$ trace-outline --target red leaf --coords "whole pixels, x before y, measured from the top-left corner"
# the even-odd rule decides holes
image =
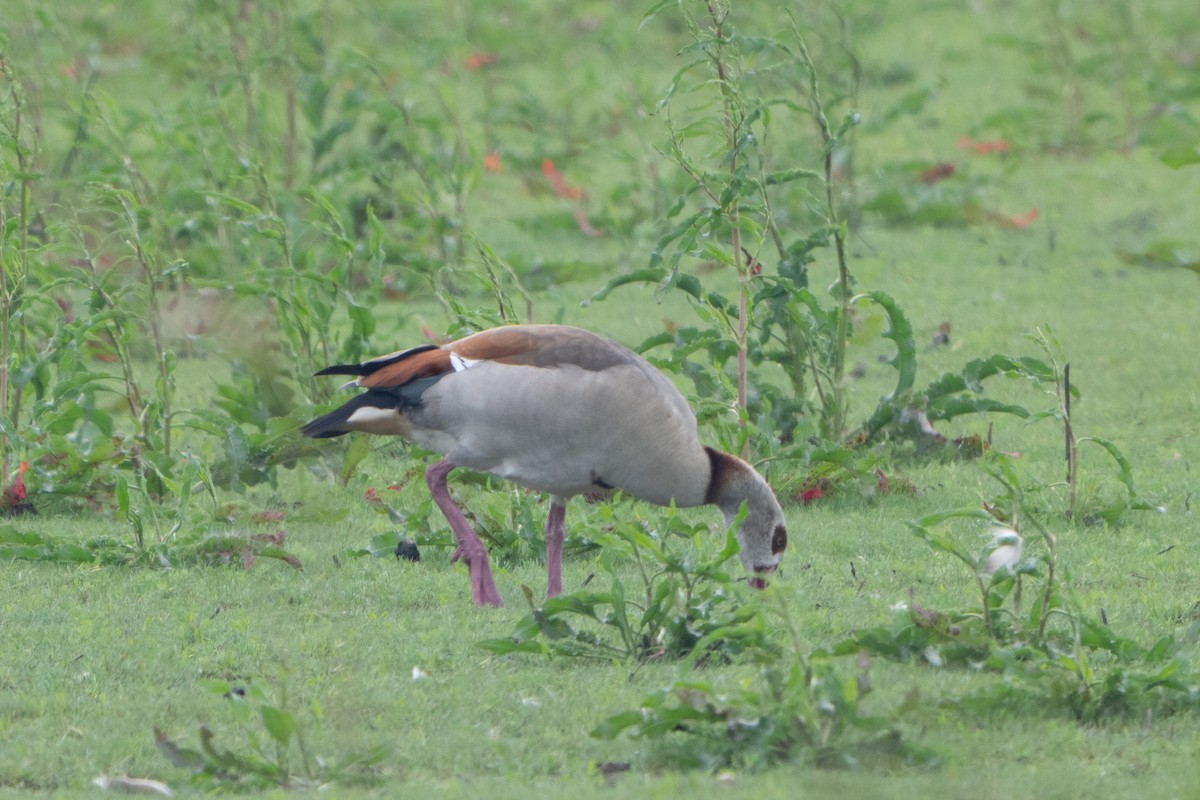
[[[964,136],[958,138],[958,144],[960,148],[976,155],[989,155],[995,153],[1002,154],[1006,154],[1010,152],[1011,146],[1008,141],[1003,139],[989,140],[974,140]]]
[[[1023,214],[1015,215],[1008,217],[1007,221],[1010,227],[1018,229],[1023,229],[1028,227],[1034,223],[1039,217],[1039,211],[1035,208],[1033,208]]]
[[[956,171],[956,165],[951,162],[942,162],[925,169],[920,173],[919,178],[922,183],[928,184],[932,184],[953,176]]]
[[[502,165],[500,157],[495,151],[491,151],[483,158],[483,167],[486,172],[499,173],[502,171]]]
[[[583,194],[582,190],[577,187],[568,186],[562,174],[555,165],[552,160],[547,158],[542,161],[542,173],[550,182],[556,194],[560,196],[572,199],[578,199],[582,198]]]
[[[374,488],[368,488],[364,494],[365,501],[371,504],[381,504],[383,499],[379,498]]]
[[[27,491],[23,481],[23,476],[29,467],[29,462],[22,460],[12,483],[3,490],[3,498],[2,503],[5,508],[12,508],[26,499],[27,495]]]
[[[472,53],[465,60],[464,65],[467,70],[474,71],[481,69],[483,67],[493,65],[498,59],[498,54],[494,52]]]
[[[253,541],[267,543],[282,547],[284,543],[286,534],[283,530],[278,529],[272,534],[255,534],[249,537]]]
[[[587,218],[586,213],[582,207],[576,207],[574,211],[574,216],[578,226],[582,232],[589,236],[596,237],[600,237],[605,235],[605,231],[592,226]]]
[[[804,505],[809,505],[824,496],[823,488],[819,485],[818,485],[801,492],[800,499]]]

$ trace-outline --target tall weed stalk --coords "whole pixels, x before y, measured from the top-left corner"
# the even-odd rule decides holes
[[[641,349],[667,344],[686,353],[706,353],[712,366],[708,369],[671,360],[694,380],[701,399],[709,399],[725,381],[719,374],[732,359],[738,449],[747,452],[749,436],[742,429],[767,407],[777,416],[776,425],[788,438],[800,420],[797,413],[810,407],[809,386],[819,399],[820,427],[827,437],[841,439],[845,426],[842,378],[846,340],[849,334],[850,275],[844,252],[844,228],[835,201],[833,156],[857,118],[849,114],[841,127],[831,131],[817,85],[814,65],[781,41],[742,33],[735,27],[733,3],[704,2],[703,13],[693,15],[687,4],[679,6],[693,41],[682,53],[691,60],[675,74],[658,107],[666,119],[669,154],[689,183],[666,214],[665,229],[651,254],[649,267],[612,280],[592,299],[602,299],[619,286],[633,282],[654,282],[663,291],[676,288],[689,297],[702,327],[648,340]],[[808,266],[815,250],[827,245],[832,235],[840,258],[836,309],[828,313],[808,290]],[[811,231],[789,242],[776,223],[775,203],[802,203],[812,196],[804,187],[820,185],[824,214]],[[804,147],[789,139],[770,148],[767,143],[797,117],[816,116],[821,139],[816,148],[825,171],[796,166]],[[700,279],[704,261],[735,271],[737,298],[731,302]],[[770,381],[750,373],[780,364],[793,390],[790,396],[777,392]],[[768,246],[778,251],[779,276],[768,274],[761,261]],[[710,91],[716,102],[689,107],[682,101]],[[672,3],[654,5],[645,17],[651,20]],[[799,102],[785,94],[797,85],[804,87]],[[804,74],[802,83],[778,79],[783,74]],[[696,271],[683,272],[685,261],[698,261]]]
[[[28,125],[24,89],[7,55],[8,40],[0,31],[0,78],[4,84],[0,89],[0,165],[0,185],[6,187],[0,199],[0,422],[15,429],[19,423],[22,391],[10,381],[10,369],[14,358],[24,352],[25,330],[21,321],[21,310],[27,300],[26,293],[29,270],[32,185],[39,177],[35,170],[37,151],[36,129]],[[5,433],[0,456],[0,479],[8,479],[10,438]]]

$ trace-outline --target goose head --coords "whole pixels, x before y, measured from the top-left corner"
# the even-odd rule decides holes
[[[773,492],[767,483],[748,463],[732,455],[709,449],[713,469],[709,492],[710,502],[718,506],[724,516],[727,526],[732,525],[745,505],[745,516],[736,532],[740,547],[739,555],[748,576],[749,583],[756,588],[765,588],[768,576],[775,571],[787,546],[788,538],[783,512]]]

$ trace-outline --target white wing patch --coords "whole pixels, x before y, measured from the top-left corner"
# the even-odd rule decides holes
[[[464,358],[452,352],[450,354],[451,363],[455,372],[461,372],[481,362],[477,359],[473,360]]]
[[[362,432],[389,435],[398,435],[405,436],[409,435],[408,425],[397,409],[362,406],[354,411],[347,419],[345,424],[348,429]]]

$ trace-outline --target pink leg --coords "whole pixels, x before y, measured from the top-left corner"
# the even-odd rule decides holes
[[[444,459],[426,469],[426,480],[433,499],[443,513],[449,523],[457,541],[457,547],[452,555],[451,561],[463,560],[468,566],[473,601],[477,606],[490,605],[496,607],[503,607],[503,602],[496,588],[492,577],[486,548],[461,511],[455,504],[450,496],[447,484],[447,476],[456,466],[453,462]]]
[[[565,499],[558,496],[553,496],[547,518],[545,533],[547,567],[548,575],[548,586],[546,596],[553,597],[562,593],[561,567],[562,561],[562,550],[564,539]]]

